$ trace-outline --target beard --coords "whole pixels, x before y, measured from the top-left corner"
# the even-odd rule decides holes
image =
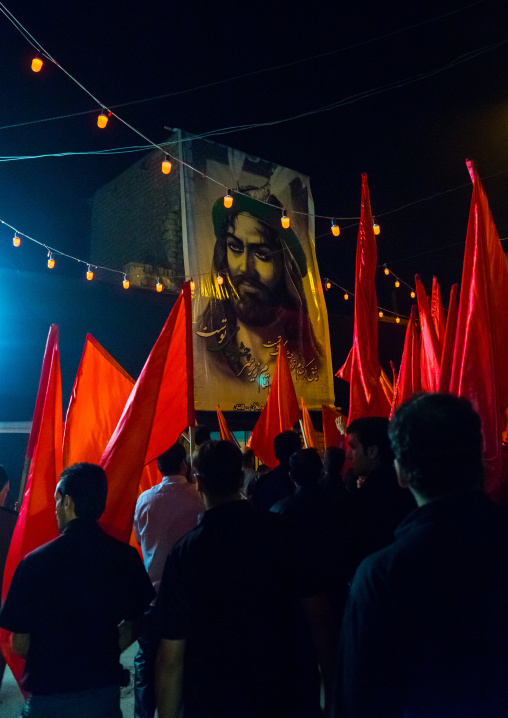
[[[237,294],[232,294],[231,299],[232,304],[238,319],[243,323],[249,326],[263,327],[272,323],[277,316],[281,301],[279,293],[270,289],[260,282],[255,279],[247,277],[244,275],[239,275],[233,279],[233,284]]]

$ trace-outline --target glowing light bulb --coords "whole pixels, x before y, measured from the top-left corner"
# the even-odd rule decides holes
[[[397,324],[399,324],[401,320],[400,321],[400,317],[397,316],[395,320]]]
[[[347,300],[349,299],[349,295],[350,294],[346,293],[344,295],[344,300],[348,301]]]
[[[384,269],[384,274],[388,276],[390,272],[390,271],[386,266]]]
[[[160,293],[163,289],[163,285],[160,280],[160,278],[157,279],[156,287],[156,291]]]
[[[379,311],[378,314],[378,315],[381,319],[384,315],[383,311]]]
[[[21,241],[20,237],[16,234],[13,238],[12,242],[14,247],[19,247],[21,243]]]
[[[325,290],[327,290],[331,289],[331,283],[329,279],[325,279]]]
[[[36,56],[37,57],[34,57],[31,63],[31,67],[32,71],[36,73],[40,71],[43,65],[43,62],[41,58]]]
[[[379,235],[380,233],[380,226],[376,223],[374,223],[373,226],[373,230],[375,235]]]
[[[338,237],[340,234],[340,229],[338,225],[337,226],[333,220],[332,219],[331,230],[333,236]]]
[[[166,156],[161,166],[162,172],[167,175],[171,172],[172,164],[169,160],[168,156]]]
[[[218,272],[217,278],[217,282],[220,287],[222,285],[224,280],[223,279],[222,275],[219,273]]]
[[[97,123],[98,127],[102,129],[105,128],[108,122],[108,116],[103,112],[98,116]]]
[[[413,290],[410,295],[412,299],[413,297],[413,300],[416,296],[415,292]]]
[[[89,282],[90,281],[93,279],[93,271],[91,270],[91,266],[89,263],[87,267],[86,278]]]
[[[47,263],[48,268],[50,269],[54,268],[55,264],[55,261],[53,257],[51,252],[48,252],[48,256]]]
[[[190,284],[190,288],[192,294],[195,290],[195,283],[193,279],[191,277]]]
[[[124,274],[123,283],[122,281],[123,287],[124,289],[128,289],[130,286],[130,282],[126,274]]]
[[[281,220],[282,227],[286,229],[290,227],[290,219],[286,214],[285,210],[283,210]]]
[[[227,193],[224,197],[223,201],[224,203],[224,207],[227,209],[231,208],[233,204],[233,198],[230,193],[230,190],[228,189]]]
[[[395,287],[398,288],[400,287],[400,282],[401,281],[397,280],[395,282]]]

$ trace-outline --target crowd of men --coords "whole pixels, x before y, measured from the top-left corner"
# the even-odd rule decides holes
[[[279,467],[257,476],[250,456],[231,442],[209,440],[205,430],[199,450],[189,459],[182,444],[174,444],[157,460],[162,481],[138,497],[133,530],[143,554],[105,534],[97,524],[106,504],[107,478],[99,466],[78,463],[63,471],[54,496],[60,537],[28,555],[18,567],[0,614],[0,626],[12,633],[12,650],[26,660],[23,687],[29,696],[22,716],[33,718],[120,718],[121,652],[137,639],[140,647],[135,660],[135,718],[334,718],[495,718],[508,715],[508,516],[483,493],[483,447],[480,420],[469,402],[448,394],[420,394],[405,402],[391,420],[374,417],[355,420],[346,428],[348,450],[332,447],[321,457],[315,449],[303,449],[295,432],[280,433],[273,444]]]

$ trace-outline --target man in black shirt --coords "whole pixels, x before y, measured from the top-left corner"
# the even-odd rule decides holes
[[[166,564],[156,604],[162,638],[156,672],[158,718],[178,718],[182,701],[184,718],[317,718],[319,714],[319,694],[307,671],[308,657],[300,650],[301,638],[294,633],[300,625],[294,621],[296,607],[291,554],[283,523],[278,515],[256,512],[247,501],[241,501],[242,469],[242,453],[230,441],[209,442],[201,447],[195,463],[197,483],[207,509],[201,523],[176,544]]]
[[[253,487],[251,496],[252,504],[256,509],[267,511],[277,502],[292,494],[294,490],[294,484],[289,476],[289,460],[292,454],[302,448],[299,435],[290,430],[279,433],[274,440],[274,453],[279,462],[278,466],[260,477]]]
[[[55,494],[57,522],[62,535],[27,555],[17,568],[5,602],[0,612],[0,627],[12,632],[12,650],[26,660],[22,687],[31,694],[23,716],[47,716],[51,718],[120,718],[119,685],[122,671],[119,661],[120,653],[136,639],[137,624],[155,594],[147,574],[135,549],[105,534],[96,523],[106,507],[107,480],[103,469],[96,465],[83,463],[70,466],[62,472]]]

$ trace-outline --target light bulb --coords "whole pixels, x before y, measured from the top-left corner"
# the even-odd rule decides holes
[[[233,204],[233,198],[230,193],[230,190],[228,189],[227,193],[224,197],[224,207],[227,209],[231,208]]]
[[[327,290],[331,289],[331,284],[330,280],[326,279],[325,280],[325,290]]]
[[[410,295],[412,299],[413,297],[413,300],[416,296],[415,292],[413,290]]]
[[[386,266],[384,269],[384,274],[388,276],[390,272],[390,271]]]
[[[160,280],[160,278],[157,279],[156,287],[156,291],[160,293],[163,289],[163,285]]]
[[[40,71],[43,65],[43,61],[40,57],[36,56],[37,57],[34,57],[32,61],[31,66],[32,71],[36,73]]]
[[[195,283],[193,279],[191,277],[190,284],[190,289],[192,293],[195,291]]]
[[[21,243],[21,240],[19,236],[17,235],[15,235],[12,240],[14,248],[15,247],[19,247]]]
[[[400,317],[397,316],[395,320],[398,325],[400,322]]]
[[[349,299],[349,295],[350,294],[346,293],[344,295],[344,300],[348,301],[347,300]]]
[[[130,286],[130,282],[126,274],[124,274],[123,283],[122,281],[123,287],[124,289],[128,289]]]
[[[55,261],[53,257],[51,252],[48,252],[48,256],[47,263],[48,268],[50,269],[54,268],[55,264]]]
[[[380,233],[380,226],[376,223],[374,223],[373,226],[373,230],[375,235],[379,235]]]
[[[337,226],[333,220],[332,221],[331,228],[332,234],[333,236],[338,237],[340,234],[340,229],[338,225]]]
[[[97,123],[98,127],[102,129],[105,128],[108,122],[108,116],[103,112],[98,116]]]
[[[91,270],[91,266],[89,263],[88,266],[86,274],[86,279],[90,281],[93,279],[93,271]]]
[[[171,172],[172,164],[169,160],[168,156],[166,156],[161,166],[162,172],[167,175]]]
[[[400,282],[401,281],[397,280],[395,282],[395,287],[398,288],[400,287]]]
[[[223,279],[222,275],[219,272],[217,276],[217,281],[218,285],[222,285],[224,280]]]
[[[290,227],[290,218],[286,215],[285,210],[283,210],[281,220],[282,227],[286,229]]]
[[[378,315],[381,319],[384,315],[383,311],[379,311],[378,314]]]

